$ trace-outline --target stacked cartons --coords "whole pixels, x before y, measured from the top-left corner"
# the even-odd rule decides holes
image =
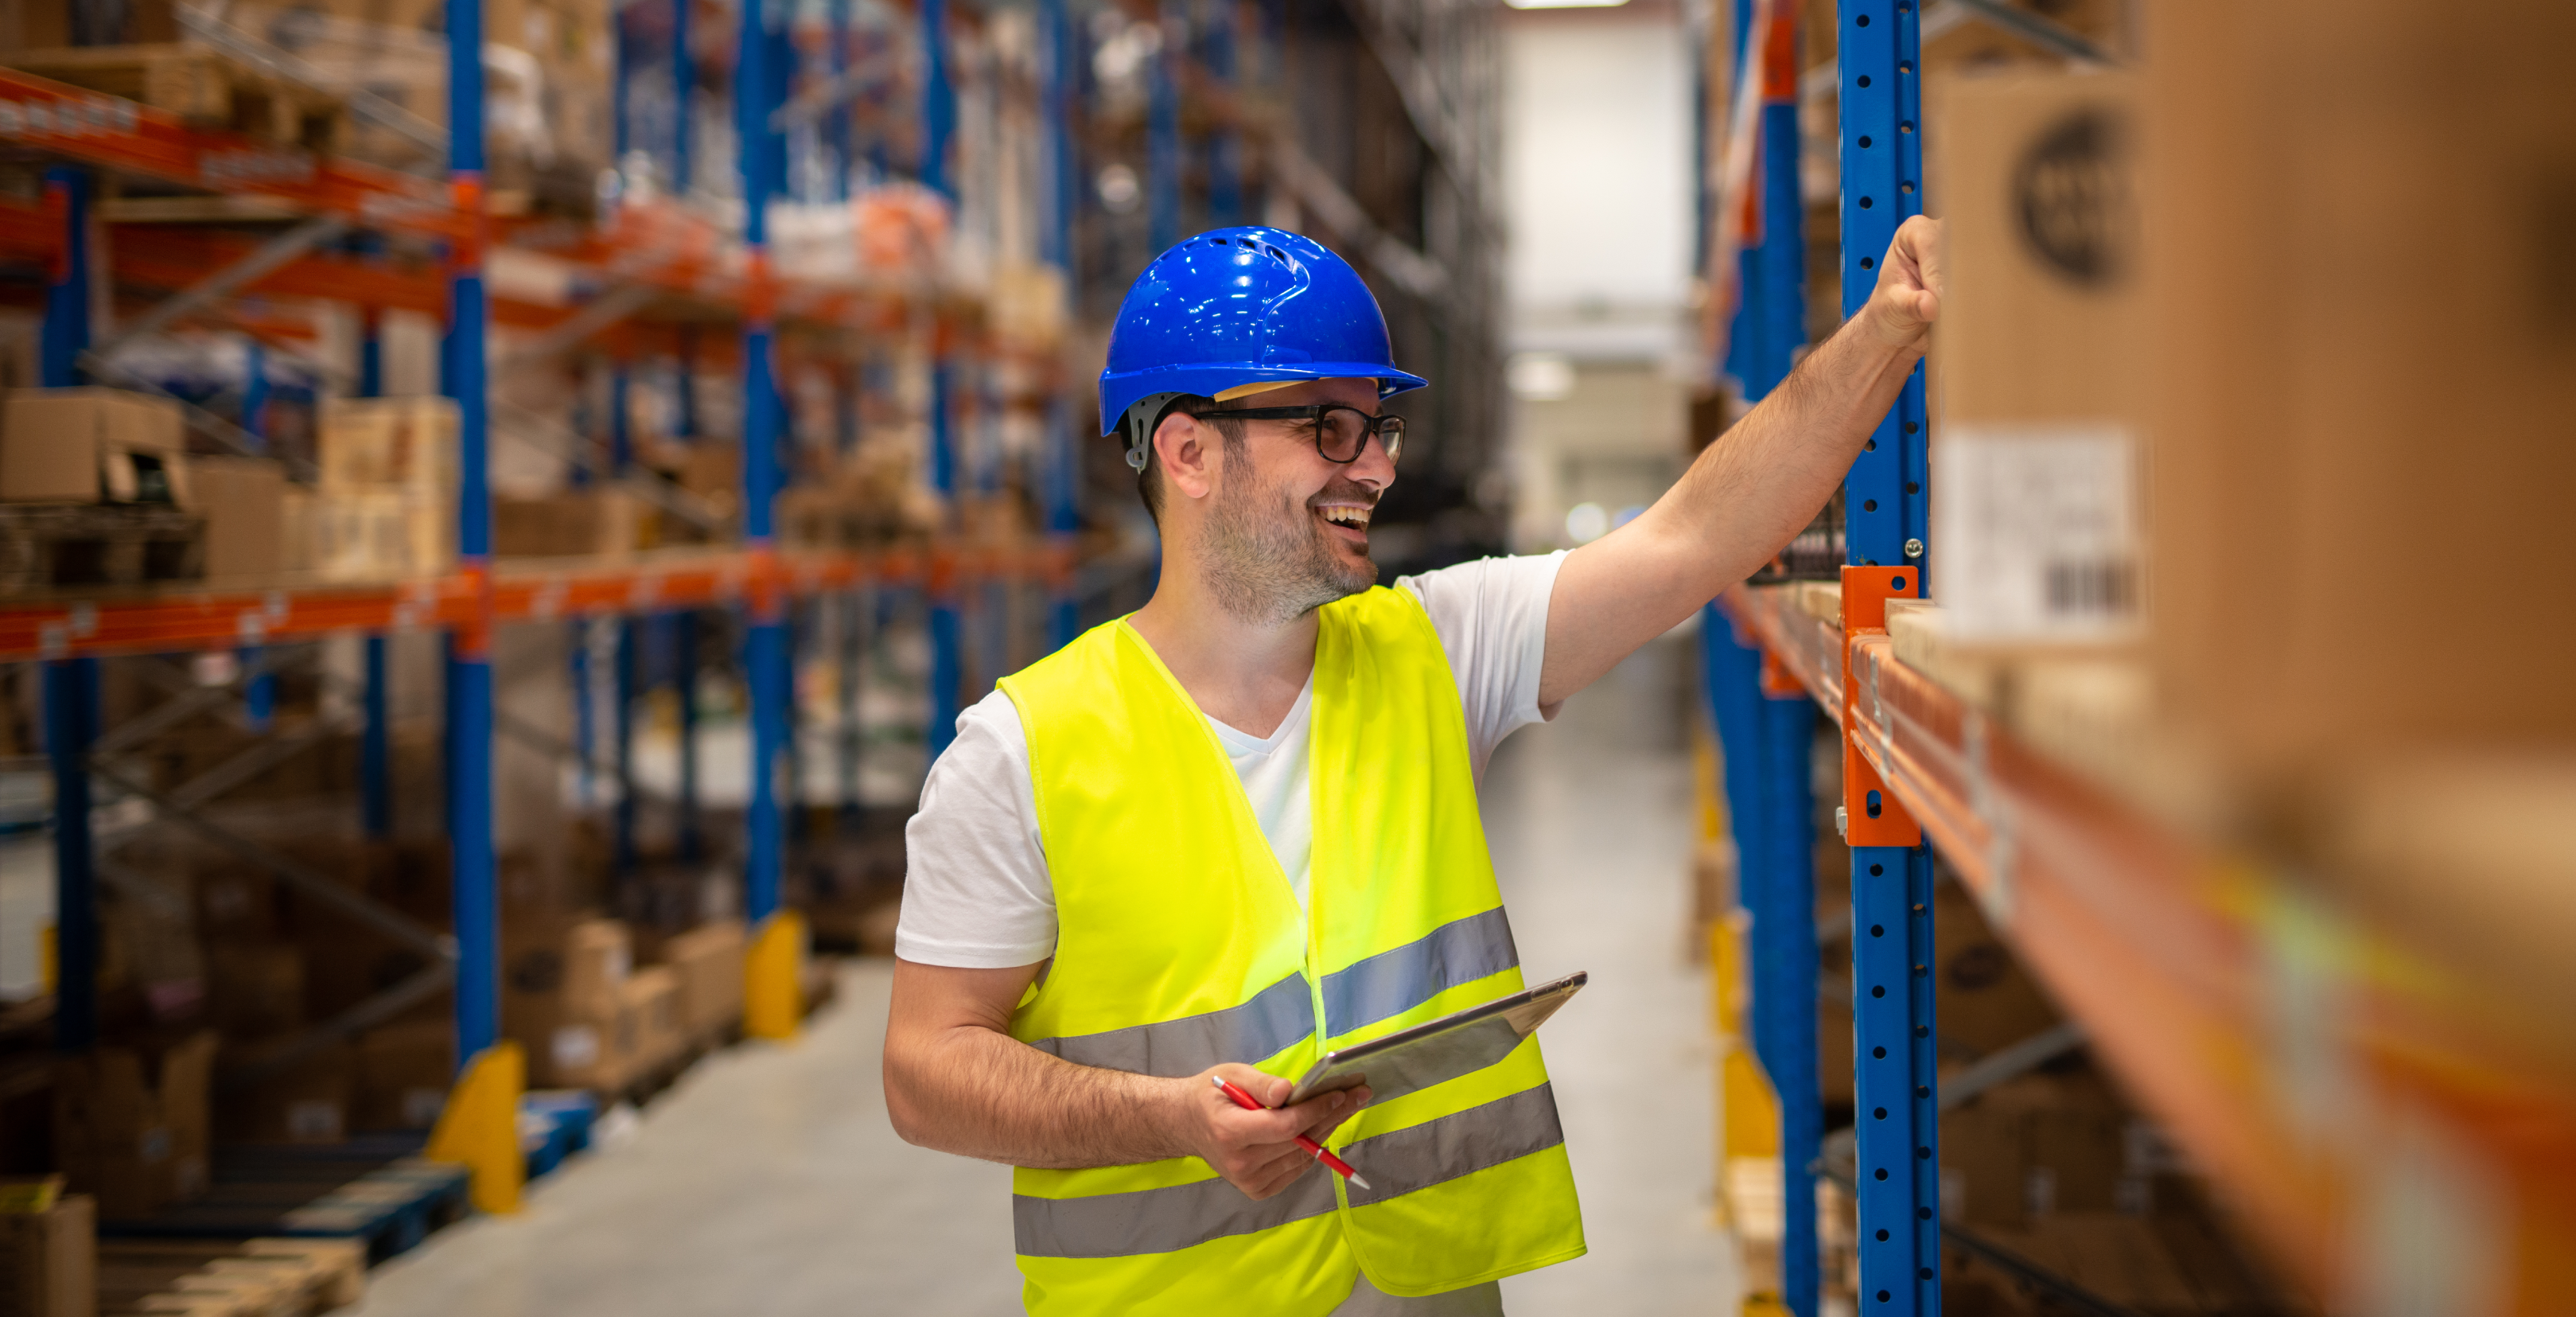
[[[443,574],[455,559],[458,417],[454,401],[433,396],[392,399],[329,399],[321,407],[317,447],[321,478],[310,511],[314,569],[330,580],[392,579]]]
[[[427,1020],[379,1027],[360,1036],[357,1043],[353,1128],[361,1131],[430,1129],[437,1121],[457,1071],[454,1024],[444,1020]]]
[[[496,557],[623,556],[644,545],[646,511],[635,497],[620,489],[586,489],[537,498],[495,497],[493,513],[493,552]]]
[[[613,21],[598,0],[485,0],[483,19],[487,77],[487,148],[498,188],[522,191],[538,169],[586,173],[606,163],[610,152],[608,90]],[[399,108],[442,137],[446,118],[444,8],[437,0],[290,0],[286,3],[236,4],[225,9],[224,21],[247,36],[277,47],[315,71],[325,85],[344,94],[364,92]],[[392,165],[417,164],[427,153],[407,135],[359,116],[350,126],[344,151],[359,158]]]
[[[2563,492],[2576,483],[2566,384],[2576,377],[2576,338],[2567,309],[2565,237],[2576,215],[2576,116],[2567,113],[2564,52],[2576,39],[2576,8],[2557,0],[2481,0],[2433,7],[2393,0],[2294,0],[2264,5],[2178,0],[2148,8],[2146,233],[2152,301],[2154,660],[2162,694],[2233,760],[2267,782],[2295,781],[2322,766],[2449,747],[2561,748],[2576,740],[2576,685],[2547,675],[2576,640],[2576,613],[2536,601],[2576,575]]]
[[[195,509],[206,519],[204,571],[207,578],[237,580],[270,576],[289,568],[291,561],[285,514],[287,483],[283,466],[269,459],[195,456],[188,459]]]
[[[0,1313],[8,1317],[96,1317],[96,1227],[97,1203],[88,1195],[56,1195],[60,1180],[45,1185],[0,1184]]]
[[[0,501],[27,502],[191,504],[185,431],[178,402],[112,388],[13,389],[0,418]]]
[[[620,921],[592,918],[573,921],[556,933],[527,939],[511,954],[505,976],[504,1029],[528,1050],[531,1081],[537,1085],[616,1092],[670,1057],[683,1037],[679,979],[667,967],[636,971],[629,932]]]
[[[718,1040],[741,1025],[745,986],[746,930],[741,920],[722,920],[680,935],[666,942],[663,957],[678,978],[684,1027],[691,1042],[702,1045]]]
[[[325,1144],[341,1142],[350,1132],[356,1068],[356,1048],[345,1042],[334,1042],[319,1047],[245,1087],[228,1089],[218,1109],[228,1142]]]
[[[131,1048],[107,1047],[57,1063],[55,1090],[56,1160],[74,1188],[95,1196],[101,1214],[111,1219],[137,1218],[201,1194],[208,1185],[209,1091],[217,1038],[202,1032],[164,1051],[158,1059],[157,1083],[146,1075],[146,1057]]]
[[[1930,447],[1933,538],[1930,577],[1955,642],[2022,649],[2130,641],[2142,622],[2142,545],[2135,359],[2142,329],[2133,187],[2135,144],[2134,86],[2117,75],[2018,71],[1948,83],[1931,112],[1930,186],[1945,223],[1949,283],[1935,334],[1939,410]]]

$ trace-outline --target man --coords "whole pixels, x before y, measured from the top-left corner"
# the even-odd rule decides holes
[[[1394,368],[1379,308],[1349,267],[1319,244],[1272,228],[1220,229],[1163,253],[1122,306],[1101,385],[1102,430],[1122,435],[1165,544],[1161,581],[1148,605],[1014,676],[964,715],[907,832],[909,870],[884,1060],[889,1111],[908,1142],[1015,1165],[1016,1248],[1032,1313],[1499,1314],[1497,1278],[1582,1254],[1581,1225],[1545,1069],[1534,1038],[1497,1066],[1371,1107],[1364,1089],[1264,1111],[1241,1110],[1210,1083],[1221,1076],[1275,1107],[1318,1056],[1521,988],[1477,813],[1474,783],[1492,749],[1765,562],[1822,507],[1921,355],[1940,287],[1931,220],[1900,228],[1866,306],[1636,520],[1571,553],[1470,563],[1378,588],[1366,538],[1370,510],[1397,476],[1403,429],[1380,400],[1426,382]],[[1302,1132],[1356,1163],[1370,1189],[1317,1170],[1293,1140]]]

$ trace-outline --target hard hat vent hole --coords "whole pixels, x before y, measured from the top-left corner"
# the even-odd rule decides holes
[[[1275,247],[1265,246],[1263,249],[1270,257],[1283,263],[1287,263],[1288,259],[1285,253]]]

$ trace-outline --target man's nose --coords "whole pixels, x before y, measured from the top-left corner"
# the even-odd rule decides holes
[[[1364,442],[1359,456],[1343,469],[1353,481],[1369,486],[1372,490],[1381,491],[1391,485],[1396,476],[1395,462],[1387,453],[1382,437],[1372,434]]]

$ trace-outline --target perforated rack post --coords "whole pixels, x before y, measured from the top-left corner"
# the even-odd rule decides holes
[[[1885,598],[1924,593],[1928,474],[1923,374],[1919,365],[1845,479],[1846,566],[1843,572],[1845,821],[1852,861],[1857,1167],[1861,1317],[1908,1317],[1939,1312],[1939,1163],[1933,1063],[1936,1021],[1930,966],[1932,858],[1920,832],[1851,741],[1850,641],[1859,632],[1883,628]],[[1842,0],[1837,17],[1843,304],[1847,318],[1867,303],[1896,228],[1923,208],[1918,0]]]

